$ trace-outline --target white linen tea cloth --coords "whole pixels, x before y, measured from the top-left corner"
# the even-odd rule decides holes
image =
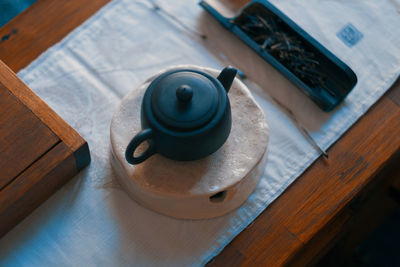
[[[25,82],[88,141],[91,150],[92,164],[78,175],[0,240],[0,266],[198,266],[204,264],[217,254],[239,233],[246,227],[304,171],[319,155],[297,130],[289,118],[272,103],[268,95],[272,95],[292,109],[322,148],[326,148],[338,139],[395,81],[400,71],[400,15],[390,0],[316,1],[273,0],[273,3],[351,67],[358,76],[358,84],[342,104],[331,113],[322,112],[292,84],[235,37],[223,28],[197,5],[197,0],[179,1],[159,1],[158,3],[185,23],[208,36],[207,40],[201,40],[155,10],[149,1],[116,0],[109,4],[60,42],[44,53],[18,74]],[[138,204],[114,183],[114,174],[110,164],[109,128],[112,115],[122,97],[153,74],[166,67],[177,64],[194,64],[217,68],[228,63],[238,66],[253,82],[250,87],[266,114],[271,130],[268,159],[264,175],[255,191],[240,208],[222,217],[206,220],[179,220],[158,214]]]

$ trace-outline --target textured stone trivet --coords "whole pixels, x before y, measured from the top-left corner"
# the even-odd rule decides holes
[[[255,101],[247,87],[236,78],[229,92],[229,97],[232,110],[232,131],[226,143],[215,153],[201,160],[185,162],[174,161],[157,154],[151,157],[141,164],[133,166],[127,163],[125,159],[125,150],[129,142],[137,132],[141,131],[140,120],[140,110],[142,98],[151,78],[146,83],[128,93],[123,99],[113,117],[111,125],[112,164],[117,174],[119,181],[130,197],[143,205],[160,213],[178,218],[195,219],[211,218],[222,215],[240,206],[254,190],[263,173],[266,159],[266,152],[269,136],[269,129],[262,110]],[[216,78],[220,71],[192,66],[177,66],[173,68],[195,68],[209,73]]]

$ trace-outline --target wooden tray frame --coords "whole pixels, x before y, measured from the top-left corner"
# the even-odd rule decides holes
[[[47,127],[58,140],[44,153],[33,159],[16,177],[0,177],[5,183],[0,190],[0,237],[12,228],[49,197],[90,162],[90,157],[88,145],[85,140],[17,77],[13,71],[0,60],[0,86],[15,98],[21,104],[26,107],[26,114],[20,114],[16,117],[12,115],[13,110],[3,110],[0,106],[0,112],[11,113],[8,119],[16,121],[22,120],[26,124],[24,117],[34,118],[38,118],[44,129]],[[29,140],[21,129],[21,133],[17,132],[17,141],[25,146],[31,146],[35,147],[38,141],[43,138],[49,138],[49,135],[37,135],[35,140]],[[8,168],[11,168],[18,163],[10,159],[28,156],[23,154],[19,155],[11,155],[17,151],[7,151],[8,155],[2,155],[2,159],[7,161]],[[1,145],[7,146],[6,140],[2,140]],[[3,128],[3,132],[8,130]]]

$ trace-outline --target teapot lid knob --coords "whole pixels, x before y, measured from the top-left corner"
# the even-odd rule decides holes
[[[184,85],[179,86],[177,90],[176,91],[176,97],[178,98],[179,102],[184,104],[185,103],[189,103],[193,96],[193,89],[188,85],[184,84]]]

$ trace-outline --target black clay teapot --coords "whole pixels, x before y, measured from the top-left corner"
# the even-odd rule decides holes
[[[127,147],[125,155],[127,161],[131,164],[139,164],[154,154],[158,153],[170,159],[184,161],[201,159],[213,153],[223,145],[229,136],[232,125],[230,103],[227,94],[238,71],[231,67],[225,67],[216,79],[207,73],[192,69],[176,69],[163,73],[151,82],[144,95],[141,108],[141,122],[142,130],[132,139]],[[148,147],[139,157],[134,155],[135,151],[141,143],[148,141]]]

